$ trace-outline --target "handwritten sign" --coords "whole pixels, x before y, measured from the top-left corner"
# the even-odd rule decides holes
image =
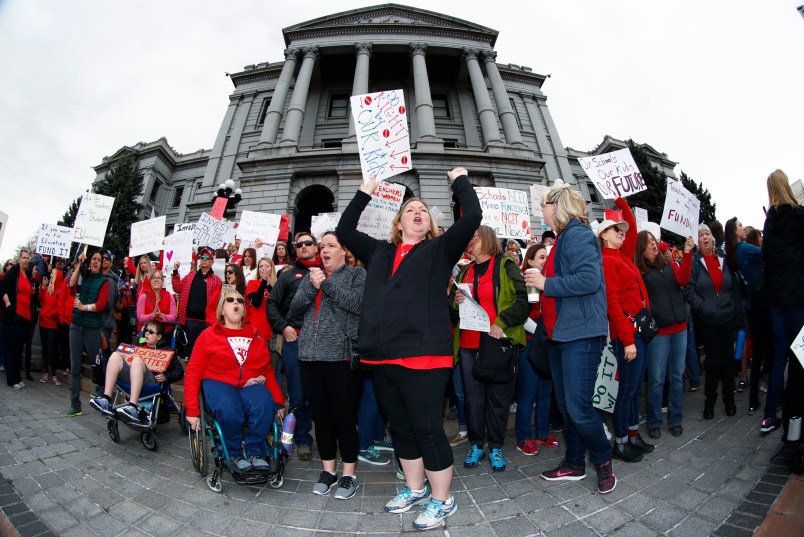
[[[466,299],[458,306],[459,310],[460,326],[461,330],[471,330],[489,333],[490,327],[490,320],[485,310],[473,299],[470,285],[465,283],[456,284]]]
[[[541,185],[532,184],[530,187],[531,200],[531,204],[533,215],[540,218],[544,218],[542,203],[544,196],[550,189],[550,187]]]
[[[115,199],[110,197],[92,193],[86,193],[83,197],[75,221],[73,229],[73,241],[102,248],[106,231]]]
[[[191,231],[179,231],[165,237],[163,254],[164,264],[163,272],[165,273],[164,285],[169,291],[173,292],[171,279],[174,263],[178,261],[180,263],[179,270],[179,274],[182,278],[191,272],[193,240],[193,236]]]
[[[613,344],[607,338],[607,344],[604,348],[598,369],[594,395],[592,400],[595,407],[610,413],[612,413],[618,392],[617,367],[617,361],[614,352]]]
[[[527,194],[521,191],[488,187],[475,187],[476,192],[483,212],[482,224],[492,227],[495,231],[498,238],[514,238],[527,240],[531,238],[530,217],[528,205]]]
[[[625,197],[646,190],[647,186],[628,149],[624,149],[600,155],[578,158],[579,162],[587,175],[593,182],[599,193],[606,199],[614,199],[618,197]]]
[[[798,334],[791,345],[790,348],[798,359],[803,368],[804,366],[804,326]]]
[[[386,241],[390,239],[391,229],[393,219],[400,207],[405,193],[404,185],[385,182],[379,182],[371,200],[362,214],[357,225],[357,229],[377,239]]]
[[[171,359],[176,351],[168,350],[155,349],[127,344],[121,344],[117,350],[130,365],[135,357],[142,359],[142,360],[151,372],[158,373],[163,373],[167,368]]]
[[[687,190],[683,186],[679,181],[668,180],[666,198],[661,221],[661,227],[667,230],[685,237],[690,236],[697,237],[697,230],[699,222],[700,206],[699,200]]]
[[[64,258],[69,257],[73,233],[73,229],[68,227],[42,223],[37,236],[36,253],[45,254],[57,257]]]
[[[247,241],[253,242],[258,239],[263,242],[263,250],[267,257],[272,257],[280,230],[281,215],[248,211],[243,211],[237,230],[237,238]]]
[[[193,234],[195,233],[196,223],[178,223],[174,225],[174,232],[189,231]],[[197,247],[202,245],[198,243],[194,238],[193,240],[193,246]]]
[[[646,209],[635,207],[633,210],[634,215],[637,226],[637,230],[641,231],[645,229],[645,225],[648,221],[648,213]]]
[[[131,247],[129,253],[129,257],[137,256],[151,252],[162,250],[163,242],[165,236],[166,216],[159,217],[131,224]]]
[[[350,101],[364,182],[374,179],[380,181],[411,169],[412,165],[410,154],[410,139],[403,90],[399,89],[355,96],[351,97]]]
[[[321,213],[317,215],[313,215],[311,221],[311,232],[316,239],[320,241],[323,234],[328,231],[334,231],[338,224],[342,214],[341,212],[332,212],[328,213]]]
[[[446,219],[446,215],[436,206],[431,206],[429,207],[431,217],[436,222],[437,226],[441,226]]]
[[[193,237],[199,244],[217,249],[222,248],[224,244],[230,243],[234,241],[236,232],[232,224],[226,221],[217,220],[207,213],[202,213],[196,225]]]

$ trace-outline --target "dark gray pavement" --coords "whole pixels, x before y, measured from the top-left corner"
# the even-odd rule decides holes
[[[175,421],[158,428],[159,451],[147,452],[133,431],[121,426],[121,443],[111,443],[104,420],[89,407],[87,394],[82,394],[85,415],[75,418],[62,417],[68,406],[69,388],[31,382],[20,392],[0,385],[0,508],[20,535],[104,536],[263,535],[334,537],[341,535],[394,535],[411,532],[416,510],[402,515],[384,514],[383,505],[400,487],[393,465],[382,467],[358,464],[361,486],[355,498],[345,502],[309,493],[320,470],[320,462],[291,460],[283,489],[238,486],[226,475],[222,494],[213,493],[192,467],[188,444]],[[532,535],[571,536],[752,535],[789,478],[788,468],[768,462],[782,435],[778,430],[765,438],[758,433],[759,418],[746,416],[748,394],[737,394],[738,416],[727,418],[719,404],[714,421],[701,420],[703,393],[687,393],[683,437],[673,438],[666,429],[654,452],[637,464],[613,463],[618,482],[615,492],[605,496],[597,494],[594,469],[590,466],[584,481],[549,483],[540,479],[538,473],[559,463],[564,449],[544,449],[538,456],[526,457],[515,449],[510,434],[505,447],[508,471],[493,474],[485,461],[471,471],[461,466],[467,445],[454,449],[457,465],[452,488],[459,511],[448,520],[447,528],[428,532],[433,535],[518,537]],[[0,533],[10,531],[0,515]],[[454,432],[455,422],[447,422],[448,432]]]

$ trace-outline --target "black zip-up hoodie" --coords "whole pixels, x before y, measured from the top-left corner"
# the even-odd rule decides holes
[[[768,211],[764,227],[762,248],[765,280],[763,290],[766,303],[769,307],[781,307],[791,305],[804,305],[804,233],[804,206],[779,205],[773,207]]]

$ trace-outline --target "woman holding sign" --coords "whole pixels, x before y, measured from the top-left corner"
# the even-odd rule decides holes
[[[450,492],[453,470],[453,454],[442,425],[442,402],[453,364],[453,351],[448,304],[444,292],[448,285],[453,268],[462,255],[483,218],[480,204],[464,168],[451,169],[447,174],[462,211],[462,217],[440,237],[427,205],[413,197],[402,204],[392,223],[390,242],[378,240],[356,230],[361,214],[368,204],[377,185],[375,181],[364,182],[344,213],[337,227],[337,233],[343,244],[368,266],[360,323],[358,348],[363,362],[372,366],[377,398],[391,425],[407,485],[384,507],[390,513],[405,512],[415,505],[427,503],[426,509],[414,522],[415,528],[424,530],[444,525],[446,517],[456,512],[456,504]],[[425,472],[433,491],[424,483]]]

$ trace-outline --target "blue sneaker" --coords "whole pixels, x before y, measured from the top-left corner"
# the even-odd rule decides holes
[[[430,492],[429,487],[426,483],[422,493],[414,493],[406,484],[398,494],[385,505],[384,510],[389,513],[401,513],[406,512],[416,505],[427,502],[430,498]]]
[[[449,500],[445,501],[440,501],[432,498],[427,505],[425,511],[418,516],[413,523],[413,527],[418,530],[427,530],[445,525],[445,519],[453,514],[458,510],[453,496],[450,496]]]
[[[485,454],[484,450],[475,444],[473,444],[470,449],[466,458],[464,461],[464,468],[473,468],[477,466],[480,460],[484,458]]]
[[[491,467],[494,472],[501,472],[506,470],[506,464],[501,449],[495,449],[490,452],[489,457]]]

